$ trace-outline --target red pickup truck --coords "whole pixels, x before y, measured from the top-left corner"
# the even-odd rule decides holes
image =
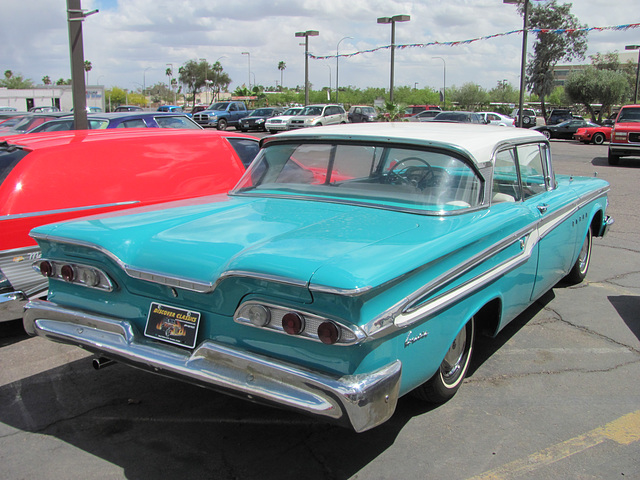
[[[237,133],[195,130],[165,129],[112,129],[40,133],[8,137],[0,143],[0,272],[0,322],[21,318],[23,306],[28,299],[45,295],[48,283],[32,269],[32,263],[41,255],[36,243],[28,234],[31,229],[39,225],[111,211],[227,192],[234,186],[259,150],[258,138]]]
[[[636,156],[640,157],[640,105],[627,105],[622,107],[616,119],[612,130],[611,135],[608,153],[608,163],[611,165],[618,165],[621,157],[626,156]]]

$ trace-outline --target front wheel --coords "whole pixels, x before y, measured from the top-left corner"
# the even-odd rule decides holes
[[[449,348],[437,372],[428,381],[416,388],[413,392],[415,396],[424,401],[431,403],[442,403],[453,397],[460,387],[468,369],[471,359],[475,334],[475,322],[473,316],[456,336]]]
[[[600,145],[604,143],[605,139],[605,135],[603,133],[597,132],[599,133],[594,134],[593,139],[593,143],[597,145]]]
[[[619,164],[620,157],[616,155],[614,155],[611,151],[611,149],[609,149],[608,154],[608,161],[609,165],[611,165],[615,166]]]
[[[550,139],[551,137],[551,132],[549,130],[546,130],[542,131],[542,132],[547,139]]]
[[[217,128],[219,130],[226,130],[227,126],[227,121],[223,119],[221,119],[218,121]]]
[[[579,284],[585,279],[589,266],[592,247],[592,236],[591,229],[589,228],[577,259],[568,275],[565,277],[568,282],[572,284]]]

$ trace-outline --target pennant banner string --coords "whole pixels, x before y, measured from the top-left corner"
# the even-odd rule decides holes
[[[522,33],[522,29],[507,32],[484,36],[466,40],[459,41],[441,42],[435,41],[426,43],[404,44],[395,45],[395,49],[402,49],[419,47],[422,48],[430,46],[455,46],[469,44],[479,41],[499,37]],[[527,31],[533,33],[544,33],[567,34],[582,32],[601,31],[610,30],[623,31],[631,29],[640,28],[640,23],[629,24],[603,27],[588,27],[573,29],[528,29]],[[363,54],[377,52],[375,51],[391,49],[391,45],[386,45],[371,49],[359,51],[353,53],[318,56],[308,53],[309,58],[320,60],[336,58],[337,57],[352,57]]]

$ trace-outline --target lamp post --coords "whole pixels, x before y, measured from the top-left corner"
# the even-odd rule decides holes
[[[625,50],[638,50],[638,63],[636,73],[635,91],[634,96],[634,104],[638,104],[638,84],[640,76],[640,45],[627,45],[626,47],[625,45]]]
[[[200,62],[205,62],[205,102],[208,106],[208,65],[205,58],[199,58]]]
[[[318,36],[320,32],[313,30],[309,30],[302,32],[296,32],[295,35],[297,37],[305,37],[305,106],[309,104],[309,85],[308,60],[308,56],[309,36]]]
[[[442,57],[431,57],[434,59],[441,59],[443,62],[443,107],[446,111],[446,62],[444,58]]]
[[[528,14],[529,0],[502,0],[504,4],[519,4],[523,1],[524,2],[523,23],[523,36],[521,60],[520,83],[518,118],[518,127],[523,127],[523,113],[524,93],[525,85],[525,72],[526,56],[527,44]]]
[[[247,55],[248,57],[248,80],[249,90],[251,90],[251,77],[250,58],[250,52],[242,52],[241,51],[242,55]]]
[[[391,45],[390,78],[390,102],[393,103],[394,74],[395,45],[395,22],[405,22],[410,20],[410,15],[396,15],[392,17],[381,17],[377,19],[377,23],[382,24],[391,24]]]
[[[142,90],[143,96],[145,96],[146,86],[146,71],[152,68],[153,67],[148,67],[144,69],[143,74],[143,92]]]
[[[329,84],[328,97],[328,101],[330,101],[331,97],[331,81],[332,83],[331,74],[331,66],[328,64],[324,65],[329,69]]]
[[[342,41],[346,39],[351,39],[354,37],[348,36],[343,38],[337,43],[336,52],[336,104],[338,103],[339,83],[339,46]]]

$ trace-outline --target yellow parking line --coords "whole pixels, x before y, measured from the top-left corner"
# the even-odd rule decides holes
[[[502,480],[515,477],[523,474],[533,472],[539,468],[553,463],[585,450],[608,440],[612,440],[619,444],[627,445],[640,440],[640,409],[586,433],[532,454],[525,458],[517,460],[474,477],[468,480]]]

